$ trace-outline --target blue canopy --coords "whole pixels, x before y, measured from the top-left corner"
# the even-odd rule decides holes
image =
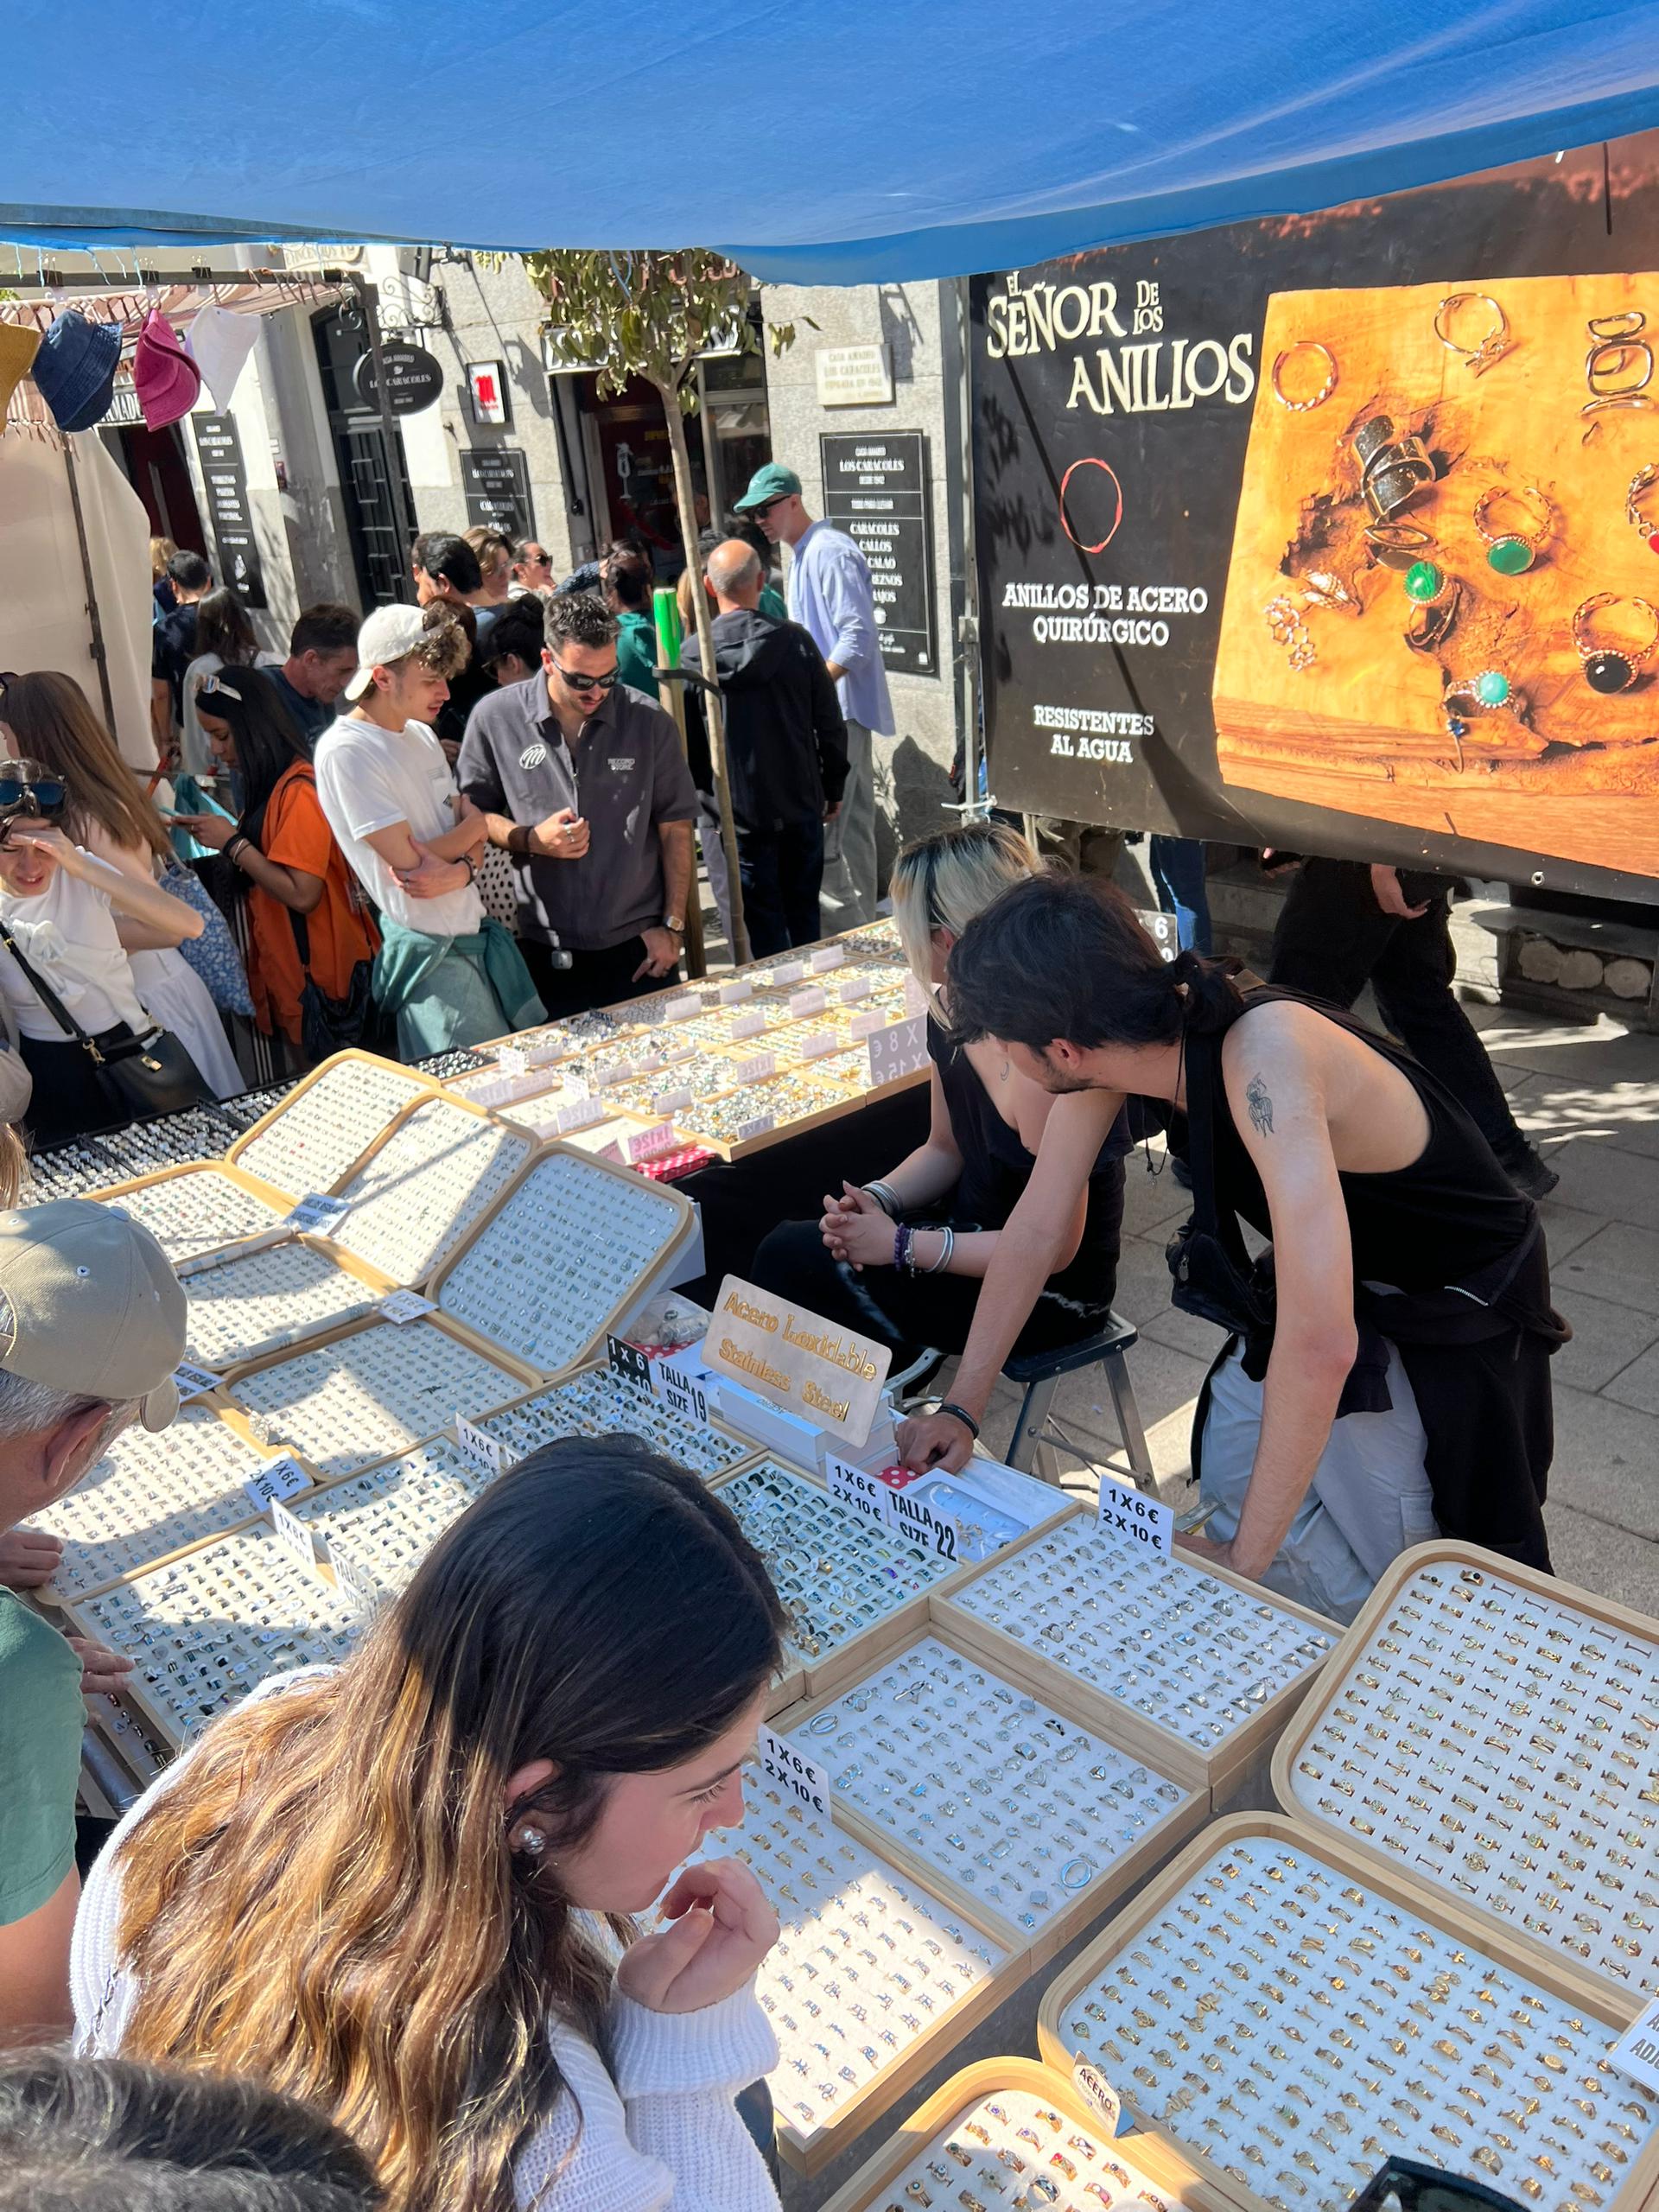
[[[1316,0],[1272,9],[1262,0],[702,0],[623,9],[548,0],[491,0],[467,10],[423,9],[404,0],[10,0],[3,45],[4,122],[0,126],[0,237],[49,246],[378,239],[505,249],[723,244],[753,274],[773,281],[850,283],[957,274],[1034,263],[1071,251],[1363,198],[1659,124],[1659,0]]]

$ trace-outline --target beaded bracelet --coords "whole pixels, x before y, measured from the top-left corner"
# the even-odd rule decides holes
[[[901,1222],[895,1230],[893,1243],[893,1266],[895,1269],[903,1268],[913,1273],[914,1269],[912,1254],[912,1230]]]

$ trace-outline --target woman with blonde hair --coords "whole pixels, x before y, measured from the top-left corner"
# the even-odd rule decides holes
[[[162,821],[77,683],[62,672],[36,671],[12,677],[0,702],[0,734],[9,733],[13,756],[37,761],[64,782],[69,793],[64,826],[72,842],[137,884],[154,888],[160,869],[173,861],[172,849]],[[176,948],[186,936],[200,935],[200,917],[182,900],[169,898],[168,905],[196,924],[196,928],[158,927],[124,909],[117,924],[120,940],[130,957],[132,986],[149,1018],[179,1038],[208,1087],[219,1097],[232,1096],[245,1088],[208,988]]]
[[[777,2212],[776,2196],[732,2100],[777,2063],[777,2047],[751,1984],[779,1925],[750,1868],[735,1859],[686,1863],[709,1832],[742,1819],[741,1777],[779,1657],[783,1614],[763,1563],[718,1497],[633,1437],[552,1443],[491,1485],[448,1531],[344,1665],[276,1678],[205,1734],[127,1813],[92,1872],[75,1922],[71,1973],[79,2050],[237,2075],[304,2101],[352,2137],[375,2168],[389,2212]],[[657,1904],[652,1933],[633,1923]]]
[[[1003,824],[974,822],[911,843],[898,857],[891,885],[894,915],[911,969],[932,998],[926,1037],[932,1065],[929,1137],[882,1178],[826,1196],[822,1220],[782,1224],[762,1242],[753,1267],[755,1281],[818,1314],[892,1345],[895,1371],[917,1363],[924,1351],[960,1352],[971,1326],[982,1280],[1001,1237],[1019,1237],[1038,1210],[1068,1224],[1016,1343],[1022,1353],[1072,1342],[1101,1328],[1111,1311],[1121,1235],[1128,1132],[1116,1098],[1084,1091],[1057,1097],[1019,1072],[991,1042],[954,1045],[941,991],[949,951],[971,920],[1012,886],[1041,872],[1026,840]]]

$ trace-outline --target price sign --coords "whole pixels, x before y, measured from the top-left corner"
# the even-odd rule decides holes
[[[372,1615],[386,1599],[387,1591],[371,1570],[347,1550],[323,1537],[322,1555],[331,1569],[342,1595],[359,1611]]]
[[[505,1453],[502,1443],[457,1413],[454,1421],[457,1446],[461,1453],[474,1466],[491,1478],[498,1477],[505,1471]]]
[[[918,1014],[888,1026],[870,1036],[868,1042],[870,1080],[873,1088],[892,1082],[928,1065],[925,1015]]]
[[[688,1039],[678,1041],[671,1046],[665,1054],[666,1062],[671,1065],[696,1058],[697,1047],[694,1041]]]
[[[653,1051],[640,1054],[632,1064],[632,1072],[637,1075],[645,1075],[658,1071],[666,1065],[666,1055]]]
[[[792,994],[788,1001],[788,1009],[791,1019],[805,1019],[823,1012],[827,1005],[827,995],[822,988],[813,987]]]
[[[858,1514],[886,1528],[891,1524],[893,1493],[878,1477],[831,1453],[826,1453],[824,1461],[827,1487],[831,1496],[836,1497]]]
[[[760,1115],[737,1124],[737,1141],[746,1141],[768,1133],[775,1128],[775,1116],[769,1115]]]
[[[522,1076],[529,1072],[531,1066],[530,1056],[524,1047],[512,1045],[503,1045],[497,1052],[497,1065],[502,1075],[514,1077]]]
[[[627,1158],[632,1165],[677,1150],[679,1140],[671,1122],[662,1122],[649,1128],[629,1135],[626,1140]]]
[[[652,1111],[658,1114],[670,1115],[688,1110],[693,1106],[693,1093],[689,1087],[680,1086],[664,1091],[652,1094],[651,1103]]]
[[[600,1102],[590,1098],[583,1098],[556,1109],[551,1123],[558,1135],[598,1124],[607,1118],[607,1110]]]
[[[607,1357],[610,1369],[622,1379],[639,1388],[649,1390],[654,1389],[654,1380],[650,1360],[643,1349],[612,1333],[607,1338]]]
[[[667,1001],[662,1010],[664,1020],[671,1022],[677,1022],[695,1017],[702,1011],[701,998],[696,994],[685,994]]]
[[[1109,2136],[1117,2133],[1121,2118],[1121,2099],[1117,2092],[1099,2070],[1079,2054],[1074,2059],[1072,2075],[1074,2086],[1101,2118]]]
[[[1625,2034],[1613,2045],[1608,2056],[1612,2065],[1650,2094],[1659,2094],[1659,1998],[1649,2005]]]
[[[740,979],[721,984],[718,990],[718,1003],[723,1006],[729,1006],[741,1003],[753,995],[753,983],[747,979]]]
[[[311,1487],[309,1477],[293,1456],[285,1455],[260,1468],[255,1474],[244,1479],[243,1487],[260,1512],[268,1512],[273,1503],[279,1503]]]
[[[790,1739],[763,1724],[759,1730],[758,1746],[760,1762],[766,1772],[807,1812],[828,1822],[831,1816],[831,1791],[828,1770],[798,1750]]]
[[[903,997],[906,1015],[925,1014],[930,1009],[931,1001],[929,993],[912,973],[906,972],[904,977]]]
[[[811,954],[809,965],[812,972],[819,973],[830,972],[845,964],[847,956],[845,949],[840,946],[830,946],[822,949]]]
[[[735,1017],[731,1026],[731,1033],[734,1041],[761,1033],[767,1027],[765,1013],[760,1009]]]
[[[736,1064],[736,1080],[739,1084],[749,1084],[769,1077],[777,1071],[777,1061],[775,1052],[760,1052],[750,1056]]]
[[[799,1049],[802,1059],[808,1061],[825,1057],[839,1049],[839,1040],[834,1031],[820,1031],[810,1034],[801,1040]]]
[[[572,1069],[564,1073],[557,1087],[562,1090],[568,1102],[573,1103],[591,1099],[594,1095],[594,1086],[584,1071],[577,1069]]]
[[[872,983],[869,976],[861,975],[850,978],[840,986],[838,995],[842,1004],[853,1004],[871,995]]]
[[[189,1363],[181,1363],[174,1370],[174,1377],[181,1402],[188,1402],[218,1389],[224,1380],[223,1376],[213,1371]]]
[[[313,1193],[303,1197],[286,1217],[286,1224],[297,1230],[328,1233],[338,1225],[340,1220],[349,1210],[349,1202],[343,1198]]]
[[[924,1498],[904,1488],[888,1488],[891,1503],[890,1527],[906,1539],[952,1563],[966,1556],[962,1548],[959,1526],[952,1515],[930,1505]]]
[[[874,1009],[854,1015],[849,1026],[851,1039],[855,1043],[879,1033],[887,1025],[886,1019],[880,1009]]]
[[[601,1088],[632,1080],[640,1071],[637,1064],[630,1061],[624,1061],[608,1068],[599,1080]]]
[[[805,963],[797,960],[781,963],[772,970],[770,980],[774,986],[781,988],[800,982],[806,974]]]
[[[438,1310],[433,1302],[408,1289],[397,1289],[381,1300],[378,1310],[381,1318],[401,1325]]]
[[[1173,1553],[1173,1511],[1160,1501],[1105,1475],[1101,1478],[1097,1516],[1097,1532],[1116,1541],[1132,1542],[1169,1557]]]
[[[277,1539],[300,1565],[308,1571],[314,1569],[316,1562],[316,1550],[313,1532],[309,1525],[295,1516],[280,1499],[272,1498],[268,1509],[270,1520]]]
[[[652,1377],[653,1390],[665,1403],[683,1416],[706,1427],[709,1420],[706,1393],[699,1382],[683,1367],[664,1359],[654,1365]]]
[[[471,1092],[472,1103],[481,1107],[490,1107],[512,1102],[518,1088],[515,1080],[501,1077],[480,1084]]]

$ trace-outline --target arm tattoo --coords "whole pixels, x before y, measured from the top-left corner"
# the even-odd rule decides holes
[[[1273,1102],[1261,1074],[1254,1074],[1246,1087],[1246,1100],[1250,1120],[1258,1135],[1273,1135]]]

